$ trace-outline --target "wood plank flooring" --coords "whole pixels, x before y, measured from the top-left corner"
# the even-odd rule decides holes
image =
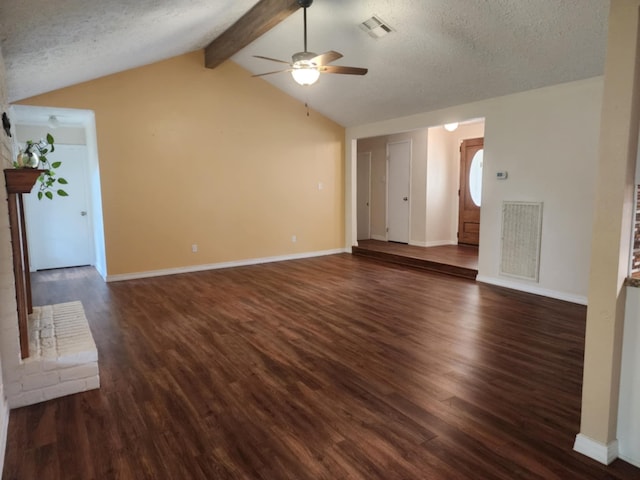
[[[429,247],[423,247],[397,243],[374,240],[358,240],[358,246],[351,247],[353,254],[364,256],[380,261],[422,269],[475,280],[478,272],[478,247],[466,245],[449,245]]]
[[[571,450],[579,422],[585,307],[475,283],[471,281],[382,264],[347,254],[303,260],[106,284],[89,268],[44,272],[33,275],[35,304],[82,300],[99,350],[102,389],[11,411],[4,479],[293,479],[297,480],[376,479],[639,479],[640,470],[618,459],[608,468]]]

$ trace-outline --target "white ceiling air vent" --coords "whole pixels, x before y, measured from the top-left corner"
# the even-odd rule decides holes
[[[381,38],[394,30],[390,26],[379,17],[374,15],[369,19],[360,24],[360,28],[366,32],[372,37],[376,39]]]

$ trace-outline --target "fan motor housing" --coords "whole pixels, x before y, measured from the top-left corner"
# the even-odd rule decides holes
[[[313,52],[297,52],[299,53],[295,53],[292,57],[292,63],[296,64],[297,63],[303,61],[307,61],[307,62],[317,56],[317,54]]]

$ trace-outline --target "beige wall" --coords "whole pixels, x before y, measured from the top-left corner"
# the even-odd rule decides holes
[[[199,51],[18,102],[22,104],[89,109],[95,111],[102,190],[108,275],[124,274],[272,256],[330,250],[344,247],[344,128],[313,111],[307,118],[304,106],[230,61],[213,70],[203,68],[203,53]],[[191,244],[198,244],[198,253],[192,253]]]
[[[3,467],[9,413],[4,390],[4,378],[6,374],[2,367],[3,365],[2,359],[16,350],[18,340],[15,334],[17,330],[17,316],[15,290],[13,273],[6,190],[4,182],[4,175],[2,175],[0,194],[0,473]],[[10,140],[2,130],[0,130],[0,170],[7,168],[11,165]],[[6,79],[2,55],[0,50],[0,114],[7,111]],[[20,361],[18,356],[15,361]],[[6,367],[8,362],[4,362]]]

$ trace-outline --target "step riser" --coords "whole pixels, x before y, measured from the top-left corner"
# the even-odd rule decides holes
[[[427,260],[420,259],[364,249],[357,247],[352,247],[352,254],[376,260],[383,262],[412,267],[433,272],[475,280],[477,275],[477,270],[467,268],[444,264]]]

